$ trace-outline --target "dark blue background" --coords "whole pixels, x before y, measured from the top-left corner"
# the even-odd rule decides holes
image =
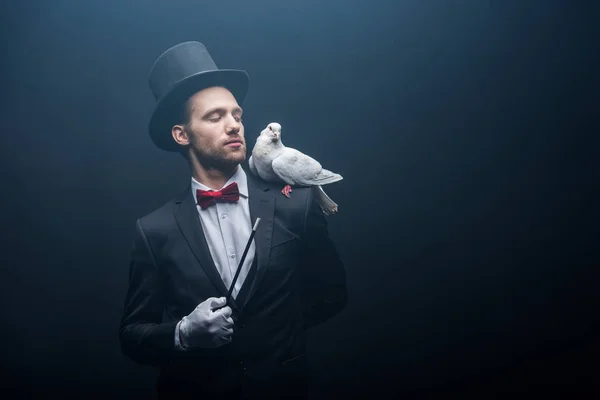
[[[309,334],[314,398],[333,398],[334,394],[392,391],[402,394],[455,393],[481,389],[488,397],[506,391],[568,393],[598,392],[597,282],[592,271],[598,266],[598,203],[593,196],[598,187],[599,104],[598,67],[598,6],[593,1],[305,1],[39,1],[2,2],[1,139],[2,221],[2,371],[6,381],[22,393],[40,395],[51,390],[58,396],[146,398],[152,395],[156,371],[133,364],[120,354],[117,332],[127,282],[128,260],[136,218],[156,208],[187,185],[190,175],[183,158],[154,148],[147,134],[147,124],[154,102],[146,81],[154,59],[168,47],[186,40],[203,41],[220,68],[246,68],[253,82],[245,107],[246,134],[250,144],[269,121],[281,122],[284,143],[310,155],[346,179],[326,189],[340,207],[340,214],[329,218],[331,232],[347,265],[350,302],[344,313]]]

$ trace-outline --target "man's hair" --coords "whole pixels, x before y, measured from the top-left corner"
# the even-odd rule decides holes
[[[176,119],[174,120],[172,125],[178,124],[182,125],[186,130],[190,123],[193,110],[192,105],[189,97],[186,101],[179,105],[175,113]],[[188,161],[188,157],[187,150],[184,146],[179,146],[178,152]]]
[[[179,106],[176,114],[177,118],[176,122],[177,124],[188,125],[191,119],[191,115],[193,110],[192,107],[191,98],[189,98]]]

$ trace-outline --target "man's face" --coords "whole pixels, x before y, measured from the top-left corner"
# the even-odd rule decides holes
[[[192,152],[191,156],[205,166],[220,169],[228,169],[243,162],[246,156],[246,144],[244,136],[244,128],[242,124],[242,110],[231,92],[221,87],[212,87],[200,91],[191,97],[189,102],[190,110],[190,121],[183,130],[183,137],[187,136],[187,140],[190,145]]]

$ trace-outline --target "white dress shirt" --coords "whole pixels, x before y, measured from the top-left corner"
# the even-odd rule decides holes
[[[223,188],[234,182],[238,185],[240,196],[239,201],[235,203],[219,202],[205,209],[197,205],[200,222],[214,263],[227,289],[229,290],[252,230],[252,226],[249,207],[247,178],[243,169],[239,165],[237,171],[225,184]],[[253,241],[249,249],[231,297],[236,298],[252,265],[255,253],[255,245]],[[214,190],[196,181],[192,176],[192,194],[195,200],[197,189],[206,190]]]
[[[214,263],[227,289],[229,290],[252,230],[252,225],[249,207],[247,178],[243,169],[239,165],[237,171],[225,184],[223,188],[234,182],[237,183],[240,194],[239,202],[234,203],[218,202],[203,210],[199,205],[196,205],[200,222]],[[255,256],[255,245],[253,240],[249,248],[231,297],[236,298],[247,276]],[[191,189],[193,198],[196,199],[196,189],[213,190],[197,181],[192,177]],[[175,347],[180,350],[186,350],[181,346],[179,334],[180,321],[176,326],[175,335]]]

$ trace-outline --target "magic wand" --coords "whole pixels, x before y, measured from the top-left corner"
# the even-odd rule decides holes
[[[248,241],[239,263],[235,274],[232,282],[228,291],[226,299],[226,304],[221,307],[212,310],[217,310],[225,307],[230,305],[233,290],[234,290],[236,282],[240,273],[242,265],[243,265],[249,249],[251,245],[253,239],[256,233],[257,228],[261,219],[257,217],[257,218],[253,227]]]

